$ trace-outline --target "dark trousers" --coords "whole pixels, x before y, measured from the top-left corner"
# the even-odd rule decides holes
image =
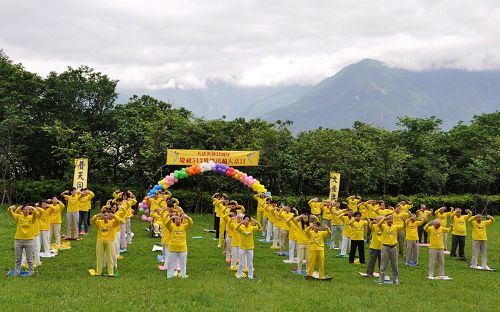
[[[463,258],[465,257],[464,253],[465,241],[465,236],[456,235],[452,235],[452,245],[450,253],[450,256],[456,256],[456,251],[458,246],[459,252],[459,256]]]
[[[88,230],[87,219],[88,211],[79,211],[79,216],[78,229],[80,230],[84,230],[86,233]]]
[[[353,263],[355,258],[356,250],[357,248],[359,251],[359,257],[360,263],[365,263],[364,241],[365,240],[351,240],[351,247],[349,255],[349,263]]]
[[[220,217],[217,217],[215,213],[214,214],[214,225],[213,227],[215,231],[215,238],[219,238],[219,233],[220,221]]]
[[[381,254],[381,250],[374,249],[370,248],[369,252],[370,254],[370,256],[367,267],[367,275],[373,275],[374,271],[375,265],[378,259],[378,267],[380,271]]]
[[[428,241],[428,233],[424,230],[424,226],[428,223],[427,222],[423,222],[425,223],[418,227],[418,231],[419,243],[427,243]]]
[[[90,226],[90,222],[91,216],[90,218],[91,213],[90,209],[87,213],[87,217],[86,222],[87,228],[90,228],[91,224]]]

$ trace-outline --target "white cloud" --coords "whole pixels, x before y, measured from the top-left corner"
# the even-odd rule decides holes
[[[15,62],[21,62],[29,69],[44,74],[52,70],[61,71],[69,65],[87,64],[121,81],[124,86],[156,89],[161,88],[203,88],[207,79],[216,79],[245,86],[266,85],[310,84],[332,75],[344,66],[364,58],[380,59],[390,65],[413,69],[424,69],[444,66],[474,70],[500,67],[500,38],[496,32],[500,23],[500,4],[496,1],[342,1],[302,1],[296,0],[262,1],[164,1],[160,0],[140,1],[107,1],[3,0],[0,6],[0,46]]]

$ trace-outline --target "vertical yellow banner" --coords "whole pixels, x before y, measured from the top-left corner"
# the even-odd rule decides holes
[[[329,199],[332,200],[337,200],[338,198],[340,186],[340,173],[336,172],[330,172],[330,192]]]
[[[74,174],[73,187],[74,187],[78,190],[80,190],[84,188],[87,188],[88,176],[88,159],[86,158],[78,158],[80,159],[75,159],[75,167]]]

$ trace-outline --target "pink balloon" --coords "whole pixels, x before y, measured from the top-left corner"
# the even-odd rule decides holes
[[[148,217],[147,220],[148,221],[150,222],[154,219],[152,217]]]
[[[143,214],[141,217],[142,222],[143,221],[147,221],[147,216]]]

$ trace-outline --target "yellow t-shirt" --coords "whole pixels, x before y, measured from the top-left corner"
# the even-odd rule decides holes
[[[368,210],[368,217],[371,219],[375,219],[378,217],[378,213],[376,212],[380,209],[380,205],[376,203],[366,203],[365,206]]]
[[[117,230],[124,221],[120,218],[115,215],[114,219],[108,220],[107,224],[104,220],[98,219],[96,214],[96,216],[94,216],[92,221],[93,221],[96,226],[97,230],[97,240],[100,241],[114,241]]]
[[[324,250],[324,239],[328,236],[330,232],[329,230],[325,231],[320,231],[316,232],[310,227],[308,227],[305,232],[308,235],[309,239],[309,250]]]
[[[472,213],[470,212],[466,215],[462,215],[458,218],[455,213],[451,215],[451,219],[453,227],[452,234],[455,235],[462,236],[466,236],[466,221],[471,217]]]
[[[333,216],[333,214],[332,212],[333,206],[323,205],[322,208],[322,214],[323,220],[332,220]]]
[[[450,217],[453,212],[453,210],[448,212],[440,212],[439,208],[438,210],[436,210],[434,214],[435,214],[436,219],[440,220],[441,222],[441,226],[447,226],[449,217]]]
[[[409,219],[407,220],[406,221],[406,232],[405,239],[408,240],[418,240],[418,227],[422,225],[425,221],[423,220],[415,220],[415,222],[411,222],[411,220]]]
[[[232,233],[231,238],[232,236],[231,243],[231,247],[240,247],[240,234],[236,229],[238,225],[238,223],[236,219],[232,219],[228,217],[227,220],[229,220],[228,222],[229,228],[230,228]]]
[[[408,204],[400,204],[401,210],[402,212],[409,213],[413,206],[414,205]]]
[[[409,216],[409,214],[401,211],[398,214],[395,210],[393,214],[392,213],[393,219],[394,224],[404,226],[405,224],[405,218],[406,220]]]
[[[84,195],[84,194],[81,195],[80,200],[80,205],[79,210],[82,211],[89,211],[91,208],[91,200],[94,198],[95,194],[91,191],[89,191],[89,193]]]
[[[166,206],[166,202],[165,198],[161,195],[157,195],[159,196],[157,198],[153,197],[152,196],[149,200],[150,204],[149,210],[150,208],[150,211],[154,211],[157,208],[164,208],[162,207]]]
[[[189,216],[186,223],[182,223],[178,226],[169,219],[166,224],[167,228],[169,229],[170,233],[169,252],[187,252],[187,230],[191,227],[193,222]]]
[[[370,212],[367,206],[366,207],[366,202],[360,202],[357,206],[357,210],[360,212],[362,217],[365,218],[369,218]]]
[[[351,235],[351,240],[364,240],[364,237],[365,227],[368,226],[368,221],[363,220],[357,221],[354,219],[350,221]]]
[[[342,226],[343,224],[342,215],[345,213],[346,209],[340,209],[337,207],[336,207],[332,209],[332,225],[338,226]]]
[[[371,240],[369,248],[377,250],[381,250],[381,246],[382,244],[381,239],[381,235],[382,233],[380,229],[377,224],[374,224],[370,223],[369,226],[371,230]]]
[[[399,226],[393,223],[392,226],[382,222],[385,220],[381,220],[378,224],[378,225],[382,232],[381,239],[381,241],[383,245],[394,246],[397,244],[397,232],[403,228],[402,226]]]
[[[236,227],[236,231],[240,234],[240,243],[239,247],[240,249],[249,250],[254,249],[254,233],[260,230],[261,230],[261,226],[257,222],[257,225],[254,225],[250,224],[247,226],[240,224]]]
[[[79,212],[80,210],[80,199],[81,195],[77,193],[78,194],[72,195],[68,195],[64,194],[63,196],[66,201],[68,202],[67,205],[67,212]]]
[[[428,217],[432,214],[432,211],[428,210],[421,211],[419,210],[416,215],[419,220],[423,220],[426,221]]]
[[[280,213],[280,217],[282,221],[281,223],[280,221],[280,228],[284,230],[289,230],[289,226],[287,222],[286,221],[294,216],[294,214],[290,212],[285,212],[287,211],[283,210]]]
[[[346,200],[349,207],[353,212],[356,212],[357,210],[357,206],[361,199],[357,198],[353,197],[355,196],[351,196],[346,199]]]
[[[41,208],[37,211],[39,211],[39,221],[40,231],[49,231],[50,229],[50,215],[52,211],[51,208],[43,209],[45,208]]]
[[[475,240],[482,240],[487,241],[487,227],[491,225],[495,220],[496,219],[492,218],[488,220],[481,221],[481,223],[477,222],[474,217],[472,217],[467,221],[471,222],[472,228],[472,239]]]
[[[300,245],[309,245],[309,236],[307,235],[305,231],[306,231],[308,227],[303,228],[302,230],[302,225],[300,221],[300,217],[297,217],[289,221],[290,228],[292,228],[292,227],[296,229],[297,237],[297,243]]]
[[[27,215],[26,217],[21,213],[16,213],[9,209],[8,212],[12,219],[17,223],[15,237],[16,240],[32,240],[35,235],[33,231],[34,223],[38,217],[38,212],[34,211],[32,215]]]
[[[263,206],[266,202],[266,197],[262,198],[258,195],[254,195],[254,198],[257,202],[257,211],[264,211],[264,207]]]
[[[352,236],[350,222],[350,221],[354,219],[352,217],[350,218],[347,216],[342,216],[341,219],[342,217],[343,225],[342,223],[343,229],[342,234],[344,237],[348,237],[350,238]]]
[[[441,226],[437,229],[435,229],[433,225],[429,222],[424,228],[424,229],[429,235],[429,239],[430,243],[429,245],[429,249],[444,249],[443,234],[443,233],[447,233],[451,231],[451,229],[446,227]]]
[[[324,204],[323,202],[319,201],[315,201],[311,199],[312,200],[309,200],[308,204],[310,208],[311,212],[311,214],[313,214],[317,216],[321,214],[322,208]]]
[[[50,224],[61,224],[62,222],[62,216],[61,218],[62,211],[65,207],[63,203],[61,202],[57,203],[59,204],[50,204],[49,206],[52,210],[51,209],[52,213],[50,215]]]

